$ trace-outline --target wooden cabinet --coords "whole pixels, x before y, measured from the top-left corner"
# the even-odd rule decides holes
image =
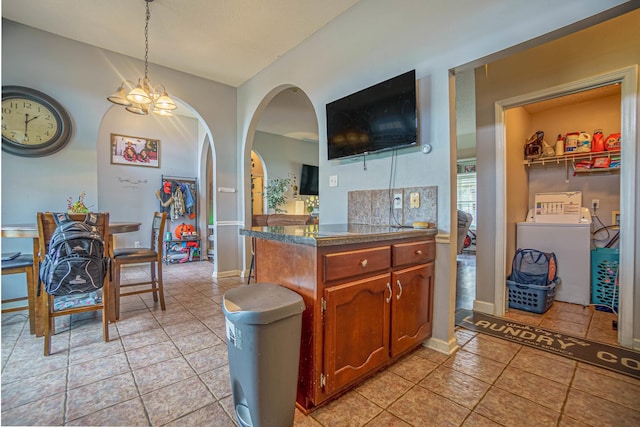
[[[303,411],[308,413],[340,393],[364,380],[368,376],[393,362],[432,335],[435,244],[434,239],[421,237],[388,241],[314,247],[258,238],[256,242],[255,263],[257,281],[281,284],[301,294],[307,306],[303,315],[302,338],[297,405]]]
[[[434,262],[408,268],[392,273],[392,280],[394,292],[391,308],[393,319],[391,333],[391,356],[395,357],[410,349],[427,338],[431,336],[432,328],[433,310],[432,306],[434,286]]]
[[[325,393],[330,395],[383,365],[390,359],[390,291],[389,274],[384,274],[327,288],[324,293],[326,303],[324,333],[325,337],[324,360]]]

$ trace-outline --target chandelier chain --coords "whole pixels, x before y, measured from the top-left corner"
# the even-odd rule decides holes
[[[148,36],[148,32],[150,17],[150,13],[149,0],[145,0],[146,7],[145,28],[145,69],[144,76],[146,81],[148,78],[148,53],[149,47]]]
[[[155,0],[144,0],[146,3],[145,7],[146,11],[144,32],[145,40],[144,65],[144,79],[138,79],[138,85],[129,80],[123,80],[116,92],[106,98],[108,101],[125,107],[126,110],[132,113],[140,115],[147,115],[150,111],[161,116],[173,116],[172,110],[178,109],[176,103],[169,97],[164,86],[162,85],[153,86],[149,80],[148,75],[149,31],[149,24],[151,15],[150,8],[150,3]],[[132,88],[127,94],[125,87]]]

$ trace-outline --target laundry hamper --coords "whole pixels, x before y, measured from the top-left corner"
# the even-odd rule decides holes
[[[597,310],[618,313],[619,297],[618,275],[619,267],[619,249],[611,248],[596,248],[591,251],[591,303],[595,305]]]
[[[506,282],[509,293],[509,307],[541,314],[547,311],[553,304],[559,279],[556,274],[557,268],[556,255],[552,252],[548,253],[534,249],[517,249],[512,264],[512,271]]]

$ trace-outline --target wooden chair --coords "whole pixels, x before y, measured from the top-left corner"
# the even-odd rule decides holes
[[[24,300],[28,301],[27,306],[20,306],[1,309],[1,313],[19,311],[28,309],[29,315],[30,333],[35,335],[35,298],[34,293],[35,287],[33,265],[33,254],[28,254],[19,254],[17,257],[1,262],[2,275],[17,274],[25,273],[26,277],[27,295],[28,296],[24,297],[2,300],[2,304],[11,303]]]
[[[150,248],[121,248],[113,249],[112,261],[113,273],[113,280],[115,295],[115,313],[116,319],[119,319],[120,313],[120,297],[125,296],[147,293],[152,293],[154,302],[160,301],[161,310],[166,310],[163,287],[162,270],[162,252],[163,238],[167,214],[166,212],[155,212],[153,217],[152,224],[150,244]],[[121,269],[123,265],[141,263],[150,263],[150,280],[121,284]],[[122,292],[122,288],[129,288],[136,287],[135,289],[126,292]],[[140,288],[141,285],[151,285],[145,289]]]
[[[109,274],[105,274],[102,291],[102,299],[94,304],[90,305],[75,306],[56,310],[54,304],[56,298],[61,298],[46,294],[43,286],[40,290],[41,298],[45,298],[44,318],[44,356],[50,355],[51,347],[51,336],[55,334],[55,318],[66,315],[92,311],[102,310],[103,338],[105,342],[109,342],[108,316],[110,300],[112,297],[112,292],[109,280]],[[57,226],[55,221],[54,214],[50,212],[38,212],[37,219],[39,239],[39,261],[41,264],[44,260],[53,234]],[[100,213],[98,219],[96,226],[98,232],[102,235],[104,242],[104,250],[106,255],[110,254],[111,236],[109,229],[109,213]],[[70,218],[75,221],[84,221],[87,214],[69,214]]]

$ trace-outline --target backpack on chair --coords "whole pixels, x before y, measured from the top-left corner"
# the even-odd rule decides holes
[[[65,213],[58,213],[54,215],[56,223],[56,228],[52,236],[47,253],[39,269],[39,282],[44,283],[46,292],[51,295],[60,296],[86,293],[95,291],[102,288],[104,279],[109,269],[109,258],[105,257],[103,236],[98,232],[95,226],[100,214],[88,213],[84,221],[74,221]],[[38,286],[38,296],[40,293],[40,286]]]

